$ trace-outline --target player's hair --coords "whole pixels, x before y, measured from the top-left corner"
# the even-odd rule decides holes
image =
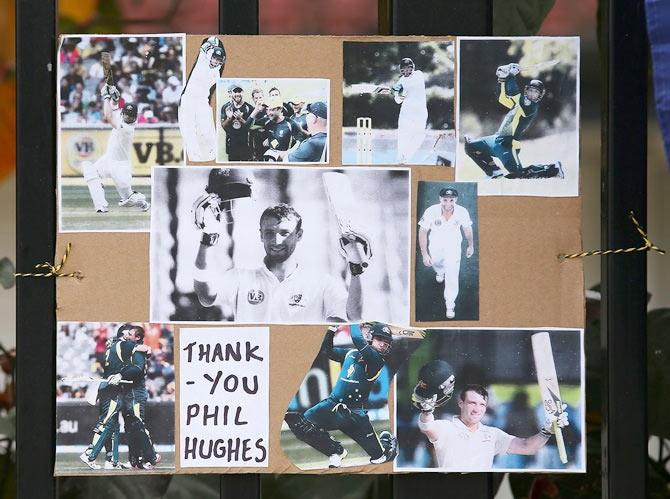
[[[130,323],[126,323],[118,328],[116,336],[118,338],[122,338],[125,332],[128,331],[135,330],[138,334],[140,344],[144,341],[145,331],[143,327],[139,325]]]
[[[255,88],[251,90],[252,99],[254,95],[259,93],[263,93],[263,90],[259,88]]]
[[[281,96],[281,92],[277,87],[273,87],[269,89],[268,93],[269,95],[272,91],[276,90]]]
[[[459,397],[461,401],[465,401],[465,394],[469,391],[473,391],[481,396],[488,401],[489,395],[487,390],[482,385],[476,384],[467,384],[461,391]]]
[[[264,219],[272,217],[280,220],[284,219],[295,218],[297,222],[295,230],[297,231],[301,229],[302,222],[302,218],[298,212],[294,208],[289,205],[284,203],[279,204],[271,207],[266,208],[262,214],[260,218],[260,223],[262,223]]]

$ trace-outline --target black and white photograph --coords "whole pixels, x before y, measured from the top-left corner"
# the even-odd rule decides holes
[[[69,35],[62,38],[58,56],[58,87],[59,111],[58,130],[59,204],[60,231],[148,231],[150,223],[150,184],[151,166],[158,165],[174,166],[183,164],[182,141],[178,126],[178,107],[184,80],[184,35]]]
[[[415,259],[415,321],[420,322],[434,322],[456,320],[479,320],[479,233],[477,184],[473,182],[431,182],[419,181],[417,201],[417,237]]]
[[[397,440],[391,429],[388,396],[392,380],[398,369],[420,345],[424,337],[424,331],[403,329],[377,322],[328,327],[320,350],[287,409],[281,431],[281,446],[288,459],[303,470],[344,468],[354,466],[382,464],[393,461],[398,451]]]
[[[343,164],[424,165],[454,166],[455,152],[454,72],[455,68],[454,41],[422,41],[418,42],[344,42],[342,158]]]
[[[180,130],[184,144],[184,154],[187,162],[214,162],[216,157],[216,128],[212,110],[212,105],[215,98],[216,82],[223,73],[226,60],[226,52],[222,41],[216,36],[211,36],[201,40],[195,59],[190,69],[179,103],[178,117]]]
[[[395,420],[399,451],[394,466],[395,471],[462,472],[586,472],[584,364],[583,330],[551,328],[530,329],[427,329],[426,337],[409,361],[402,365],[396,377]]]
[[[276,78],[236,79],[220,78],[217,83],[217,162],[249,162],[328,163],[330,81],[326,79],[306,78]]]
[[[579,163],[579,37],[474,38],[459,37],[458,95],[459,109],[457,125],[459,131],[456,174],[456,180],[479,182],[481,195],[578,196]]]
[[[304,167],[282,168],[210,168],[189,166],[184,168],[154,168],[150,269],[150,316],[160,322],[213,322],[310,324],[359,321],[364,317],[375,317],[390,323],[409,324],[409,171],[405,169],[354,168],[335,170]]]
[[[101,323],[95,322],[59,322],[57,333],[56,379],[56,448],[55,475],[173,473],[175,465],[175,412],[175,374],[173,358],[173,326],[163,324],[126,322]]]

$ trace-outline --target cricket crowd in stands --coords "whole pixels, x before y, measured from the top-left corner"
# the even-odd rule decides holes
[[[106,351],[109,341],[113,339],[121,323],[67,323],[60,326],[57,339],[57,399],[73,399],[84,398],[89,382],[62,382],[63,378],[85,377],[102,378]],[[149,400],[174,400],[175,384],[175,375],[173,359],[173,332],[171,326],[143,323],[145,331],[144,343],[152,349],[145,379]]]
[[[138,124],[149,123],[178,123],[177,111],[183,87],[183,50],[181,38],[175,37],[156,36],[152,37],[124,37],[120,38],[96,37],[66,38],[59,54],[60,74],[60,108],[61,122],[63,126],[98,125],[103,123],[101,89],[105,82],[103,66],[101,62],[101,52],[109,52],[111,57],[113,80],[121,95],[122,103],[135,103],[138,108]]]

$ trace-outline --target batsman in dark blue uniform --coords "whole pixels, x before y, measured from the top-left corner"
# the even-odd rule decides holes
[[[513,63],[496,68],[496,75],[498,80],[496,89],[499,103],[509,109],[496,133],[474,140],[465,137],[465,152],[484,172],[490,178],[498,178],[504,176],[508,178],[565,178],[560,161],[550,164],[539,164],[523,167],[519,157],[521,137],[530,126],[537,115],[540,102],[545,94],[545,87],[541,80],[534,79],[526,84],[522,96],[517,78],[520,68],[518,64]],[[499,168],[492,158],[498,158],[507,172]]]
[[[309,409],[303,414],[292,412],[286,414],[285,420],[297,438],[329,457],[329,467],[339,467],[348,452],[341,444],[329,435],[328,431],[339,430],[351,438],[367,452],[373,465],[393,460],[397,453],[397,441],[390,432],[384,431],[377,435],[368,417],[365,407],[371,390],[386,364],[384,357],[390,352],[393,340],[390,328],[384,324],[374,323],[369,327],[370,341],[364,338],[359,325],[351,325],[351,337],[355,348],[333,347],[333,340],[337,327],[329,328],[320,351],[331,360],[341,363],[341,370],[329,397]]]

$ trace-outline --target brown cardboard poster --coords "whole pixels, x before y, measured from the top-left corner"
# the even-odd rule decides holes
[[[404,286],[409,292],[409,311],[405,321],[393,324],[400,327],[515,328],[582,328],[584,323],[584,286],[581,260],[560,260],[559,254],[581,251],[581,201],[579,197],[478,196],[479,315],[477,320],[444,319],[436,321],[417,322],[414,273],[418,243],[417,195],[419,181],[454,183],[456,170],[448,165],[410,165],[409,228],[409,257],[406,262],[408,279]],[[60,322],[129,321],[148,322],[150,318],[150,236],[148,226],[121,232],[101,232],[87,227],[77,232],[58,232],[55,259],[59,262],[69,242],[73,249],[63,272],[82,271],[83,279],[57,279],[57,317]],[[217,36],[225,48],[225,65],[222,78],[233,80],[266,80],[287,78],[328,80],[330,90],[328,113],[328,160],[323,169],[341,169],[343,159],[343,42],[435,41],[452,43],[456,38],[380,37],[221,36]],[[393,471],[392,462],[327,470],[302,471],[283,454],[280,440],[283,419],[288,406],[319,351],[327,325],[232,325],[217,323],[187,325],[180,321],[175,325],[175,369],[180,365],[179,329],[269,327],[269,377],[267,462],[258,467],[185,467],[176,462],[176,472],[261,473],[335,472],[389,473]],[[160,286],[176,297],[174,304],[183,296],[192,301],[195,295],[192,282],[184,281],[166,260],[152,262],[164,271]],[[184,63],[187,78],[206,35],[187,35]],[[176,253],[198,241],[176,238],[165,248]],[[179,423],[180,392],[176,389],[176,454],[180,456]],[[212,161],[191,164],[221,168],[240,166]],[[394,424],[394,391],[392,387],[388,401],[392,429]],[[219,121],[220,111],[214,97],[211,102],[213,125]],[[383,170],[398,167],[396,163],[377,166]],[[320,168],[312,164],[306,166],[292,164],[291,168]],[[110,203],[110,213],[98,214],[103,217],[114,212],[116,203]],[[169,314],[160,322],[176,322]],[[156,164],[152,166],[173,167],[177,164]],[[375,317],[365,317],[361,320],[380,320]],[[380,217],[394,215],[382,211]],[[187,160],[184,168],[188,169],[192,162]],[[454,116],[457,103],[452,102]],[[384,184],[377,187],[383,194]]]

